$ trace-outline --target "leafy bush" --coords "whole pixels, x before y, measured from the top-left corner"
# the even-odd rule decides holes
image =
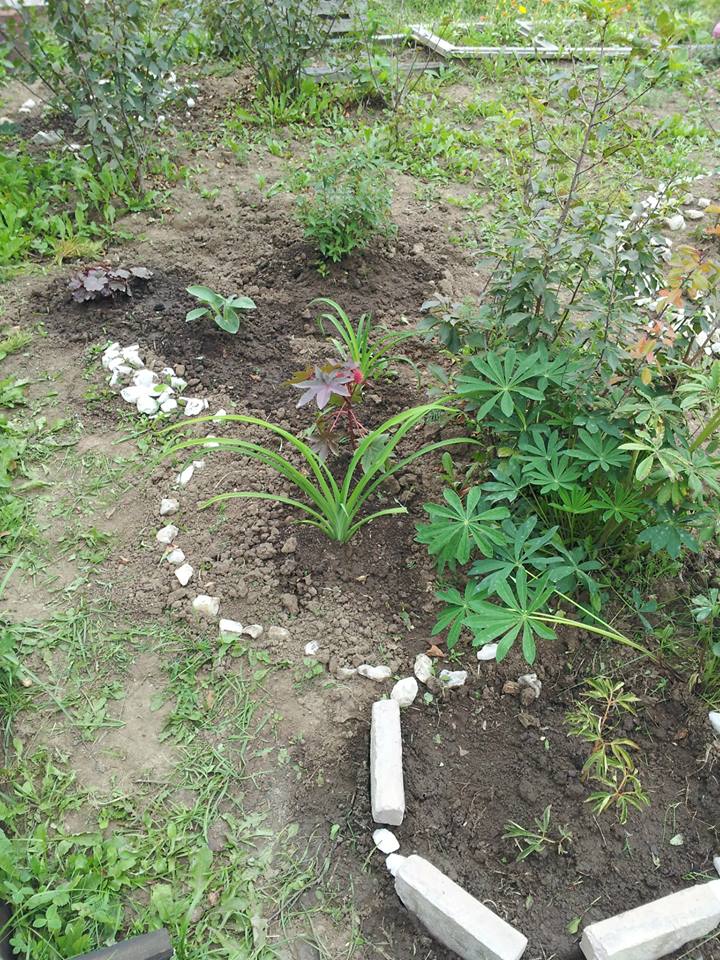
[[[601,610],[604,581],[603,568],[646,552],[663,552],[676,559],[683,549],[695,551],[714,534],[720,486],[720,472],[717,461],[691,433],[677,388],[683,365],[675,363],[648,385],[640,372],[630,371],[614,384],[603,384],[597,374],[597,357],[568,349],[549,350],[543,343],[530,350],[511,347],[472,357],[456,380],[457,393],[478,430],[487,436],[487,454],[483,459],[484,481],[472,487],[464,501],[451,490],[445,492],[446,505],[427,505],[430,523],[419,525],[419,538],[437,559],[440,570],[470,563],[473,605],[464,613],[443,614],[441,624],[453,623],[449,643],[456,643],[463,625],[472,629],[477,643],[502,638],[498,656],[505,655],[519,632],[499,618],[491,637],[487,617],[479,623],[477,603],[487,613],[486,601],[495,595],[507,603],[521,573],[527,584],[527,595],[520,603],[544,611],[553,594],[586,593],[596,614]],[[523,650],[529,661],[536,655],[533,636],[550,637],[550,628],[523,628]]]
[[[132,287],[135,280],[149,280],[153,275],[151,271],[143,267],[124,268],[111,266],[106,263],[87,267],[75,274],[68,282],[68,288],[72,293],[72,299],[77,302],[81,302],[112,297],[119,293],[128,296],[132,296]]]
[[[363,147],[322,157],[313,157],[300,181],[309,193],[298,197],[296,209],[298,219],[304,229],[305,236],[312,241],[323,258],[337,263],[353,250],[365,248],[375,236],[392,236],[396,230],[390,219],[392,192],[385,163],[369,149]]]
[[[213,438],[220,450],[249,457],[267,465],[292,486],[303,499],[262,491],[227,492],[205,502],[203,507],[233,499],[264,499],[295,508],[303,514],[302,522],[319,528],[332,540],[347,542],[364,525],[379,517],[407,513],[405,506],[388,507],[363,516],[364,510],[385,481],[419,458],[437,449],[469,442],[464,438],[453,438],[426,444],[394,462],[390,462],[399,444],[429,415],[443,409],[439,404],[427,404],[403,411],[387,420],[359,441],[342,478],[339,482],[324,461],[310,446],[290,432],[274,424],[252,417],[231,415],[221,418],[196,418],[168,429],[174,431],[196,423],[222,421],[260,428],[275,437],[297,454],[305,469],[301,470],[286,456],[271,448],[243,438]],[[171,455],[196,447],[206,448],[207,438],[195,438],[175,443],[167,453]]]
[[[231,334],[236,334],[240,326],[239,310],[251,311],[256,309],[256,304],[250,297],[232,295],[227,298],[202,285],[193,285],[187,288],[188,293],[207,306],[195,308],[188,312],[185,319],[189,322],[202,317],[211,316],[219,328]]]
[[[213,45],[218,55],[235,57],[241,55],[256,71],[264,92],[269,95],[297,92],[301,85],[303,68],[310,53],[320,51],[326,42],[332,21],[323,25],[316,13],[317,3],[312,0],[233,0],[220,4],[207,0],[204,7],[206,20]]]
[[[134,0],[130,4],[117,0],[50,0],[48,8],[52,37],[31,28],[34,71],[55,94],[58,105],[71,111],[81,135],[86,138],[98,167],[108,163],[123,173],[128,181],[140,190],[149,158],[155,149],[157,119],[163,105],[172,93],[172,71],[175,47],[188,23],[188,14],[183,13],[179,23],[158,18],[158,7],[154,0]],[[59,54],[54,45],[59,41],[61,46]]]

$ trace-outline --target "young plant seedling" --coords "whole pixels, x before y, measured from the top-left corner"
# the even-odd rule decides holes
[[[534,819],[535,829],[525,828],[514,820],[506,823],[503,839],[513,839],[519,851],[516,860],[521,861],[536,853],[540,853],[549,847],[554,847],[558,855],[564,855],[572,841],[572,835],[568,830],[567,825],[558,827],[558,833],[556,837],[551,836],[551,805],[547,805],[541,816]]]
[[[577,704],[576,710],[567,714],[566,719],[572,734],[580,737],[593,746],[582,770],[582,779],[599,785],[587,799],[598,815],[612,806],[616,807],[619,823],[626,823],[631,808],[639,809],[650,804],[649,798],[642,788],[631,752],[638,749],[637,743],[627,738],[613,736],[614,730],[626,715],[635,716],[639,698],[624,690],[624,684],[604,677],[598,677],[587,680],[587,690]]]
[[[218,327],[224,331],[233,335],[238,332],[240,325],[240,319],[238,311],[243,310],[249,311],[257,309],[255,303],[250,297],[232,295],[227,298],[202,285],[191,285],[185,289],[195,298],[206,305],[192,309],[186,315],[186,323],[210,315]]]

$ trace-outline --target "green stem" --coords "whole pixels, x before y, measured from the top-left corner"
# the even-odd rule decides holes
[[[710,419],[705,426],[692,443],[690,447],[691,452],[693,452],[699,448],[707,439],[709,439],[720,426],[720,410],[718,410]]]

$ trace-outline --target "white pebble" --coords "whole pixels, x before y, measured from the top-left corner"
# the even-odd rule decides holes
[[[699,209],[693,208],[688,208],[685,212],[685,216],[691,220],[698,220],[703,219],[705,215],[703,211]]]
[[[177,512],[179,508],[179,503],[176,499],[166,498],[162,498],[160,505],[160,516],[171,515]]]
[[[400,844],[395,835],[387,829],[382,828],[374,831],[372,835],[374,844],[383,854],[392,854],[400,849]]]
[[[167,555],[166,560],[170,563],[174,565],[182,564],[185,560],[185,554],[180,548],[176,548]]]
[[[195,465],[191,464],[183,470],[178,476],[176,480],[177,484],[181,486],[186,486],[190,481],[194,473],[194,466]]]
[[[318,641],[314,640],[306,644],[304,648],[304,654],[309,657],[313,656],[319,652],[320,646]]]
[[[169,545],[172,543],[179,532],[179,530],[175,525],[169,524],[159,530],[156,535],[157,542],[165,545]]]
[[[201,399],[188,399],[185,405],[184,412],[186,416],[196,416],[208,407],[208,401]]]
[[[149,415],[153,415],[157,413],[160,406],[157,399],[148,395],[138,397],[136,404],[136,406],[139,413]]]
[[[338,667],[335,674],[337,679],[349,679],[357,674],[357,668],[342,667]]]
[[[220,606],[220,601],[218,597],[206,595],[198,595],[193,599],[192,604],[193,609],[198,613],[208,618],[213,618],[218,615]]]
[[[193,568],[189,563],[185,563],[181,566],[177,567],[174,572],[176,577],[182,586],[186,586],[193,576]]]
[[[683,229],[685,225],[685,220],[682,214],[676,214],[665,219],[665,222],[668,228],[673,231],[677,231]]]
[[[390,678],[392,674],[390,668],[383,666],[372,666],[367,664],[363,664],[357,668],[358,674],[362,676],[377,682],[382,682]]]
[[[713,865],[717,873],[720,875],[720,856],[715,856],[713,859]]]
[[[415,677],[408,677],[400,680],[395,684],[391,692],[391,697],[398,703],[400,707],[408,707],[413,703],[418,693],[418,684]],[[383,851],[387,853],[393,851]]]
[[[247,626],[243,629],[242,633],[249,636],[253,639],[256,640],[260,638],[264,631],[262,625],[258,624],[252,624]]]
[[[169,397],[161,402],[160,407],[163,413],[169,413],[173,412],[177,409],[178,405],[177,401],[174,397]]]
[[[699,198],[696,205],[700,209],[706,209],[711,204],[711,200],[708,198]]]
[[[720,736],[720,712],[714,711],[710,711],[708,715],[708,719],[714,731]]]
[[[464,685],[467,679],[467,671],[452,671],[445,669],[440,672],[439,677],[446,687],[450,689],[460,687]]]
[[[158,379],[156,374],[152,370],[145,368],[136,371],[133,377],[133,384],[139,387],[144,387],[148,390],[154,387],[157,383]]]
[[[414,674],[419,681],[425,684],[432,677],[434,673],[432,661],[426,654],[421,653],[416,656],[414,667]]]
[[[221,619],[219,625],[219,629],[221,633],[243,634],[243,627],[240,622],[230,619]]]
[[[186,101],[188,108],[192,108],[195,106],[195,102],[194,98],[190,97],[186,99]]]
[[[477,659],[480,661],[488,661],[496,659],[498,644],[494,643],[490,643],[483,646],[477,653]]]
[[[393,853],[386,857],[386,867],[393,877],[395,877],[400,866],[407,858],[396,853]]]
[[[121,390],[120,395],[125,402],[136,404],[141,397],[148,395],[146,389],[138,386],[128,386]]]

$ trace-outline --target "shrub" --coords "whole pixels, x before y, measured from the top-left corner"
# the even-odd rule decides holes
[[[365,248],[375,236],[387,237],[394,234],[396,228],[390,219],[392,192],[388,179],[387,165],[368,148],[357,148],[346,152],[340,151],[325,157],[313,157],[305,173],[304,182],[308,192],[297,200],[297,216],[307,238],[312,241],[323,258],[337,263],[354,250]]]
[[[129,4],[116,0],[50,0],[48,11],[54,37],[30,27],[34,71],[54,93],[57,105],[71,111],[82,138],[86,138],[98,167],[108,163],[117,168],[139,189],[150,157],[155,148],[157,119],[162,106],[172,92],[171,72],[177,43],[188,23],[187,15],[177,24],[157,20],[157,5],[151,0],[134,0]],[[61,45],[59,52],[54,45],[58,40]]]
[[[270,96],[297,92],[301,85],[303,68],[309,54],[321,50],[328,36],[332,21],[324,25],[314,11],[318,4],[313,0],[230,0],[219,6],[210,0],[205,3],[205,15],[212,43],[218,55],[234,57],[241,55],[255,69],[264,92]]]

